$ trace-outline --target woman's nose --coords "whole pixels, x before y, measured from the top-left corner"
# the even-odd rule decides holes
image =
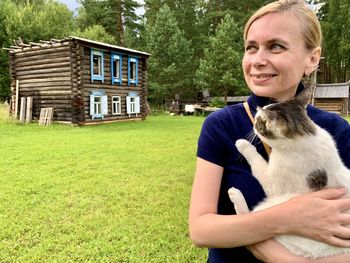
[[[253,66],[259,66],[266,65],[268,62],[268,55],[266,51],[262,49],[260,49],[252,55],[251,62]]]

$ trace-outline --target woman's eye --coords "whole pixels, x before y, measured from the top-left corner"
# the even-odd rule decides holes
[[[248,52],[255,52],[253,51],[257,50],[256,46],[250,45],[249,45],[245,47],[245,51]]]
[[[285,49],[282,45],[278,44],[272,44],[270,47],[271,50],[277,52],[279,52]]]

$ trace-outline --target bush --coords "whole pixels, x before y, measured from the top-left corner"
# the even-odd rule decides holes
[[[221,108],[225,106],[225,102],[220,99],[221,98],[215,97],[214,97],[209,104],[211,106],[209,107]]]

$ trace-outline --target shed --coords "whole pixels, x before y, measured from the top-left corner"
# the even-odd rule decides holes
[[[314,95],[314,106],[315,106],[324,110],[340,114],[344,114],[348,115],[349,107],[349,91],[350,81],[345,83],[320,84],[316,84],[316,89]]]
[[[24,97],[29,97],[33,98],[32,113],[33,119],[39,119],[41,108],[53,108],[53,121],[63,122],[83,125],[126,120],[140,120],[145,119],[147,112],[147,60],[151,54],[140,51],[73,36],[58,40],[54,39],[37,43],[19,43],[6,49],[9,54],[11,82],[11,114],[15,115],[19,110],[19,100]]]

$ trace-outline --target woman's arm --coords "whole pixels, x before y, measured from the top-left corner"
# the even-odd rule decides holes
[[[350,247],[350,240],[346,240],[350,235],[350,230],[343,225],[350,225],[350,215],[341,212],[350,209],[350,199],[344,199],[334,200],[345,194],[345,189],[329,189],[307,194],[294,198],[289,201],[270,208],[249,214],[239,215],[217,215],[217,207],[222,176],[223,168],[217,165],[197,157],[197,164],[191,199],[189,215],[189,226],[191,238],[196,246],[205,247],[227,248],[254,244],[269,239],[278,234],[294,234],[303,236],[338,246]]]
[[[269,263],[282,263],[280,262],[287,263],[346,263],[350,262],[350,254],[342,254],[323,258],[315,260],[309,259],[299,256],[293,254],[286,249],[279,243],[273,239],[269,239],[247,247],[254,255],[255,257],[264,262]]]

